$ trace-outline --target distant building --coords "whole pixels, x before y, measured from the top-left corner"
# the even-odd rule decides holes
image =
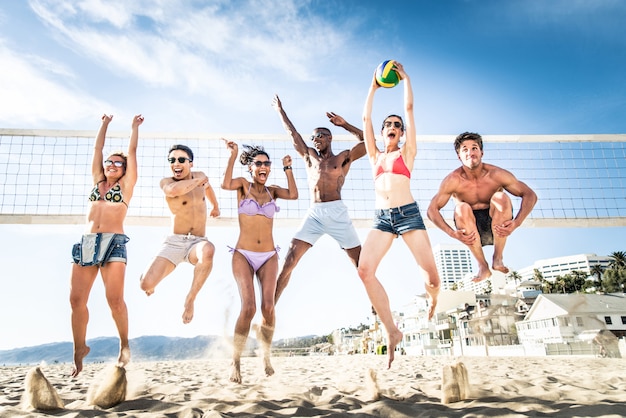
[[[473,259],[470,251],[465,245],[459,244],[438,244],[433,249],[434,256],[441,283],[441,290],[452,289],[455,284],[462,281],[464,277],[472,272]]]
[[[609,330],[618,338],[626,336],[626,295],[619,293],[615,294],[543,294],[539,295],[523,321],[517,322],[516,327],[520,343],[524,345],[531,345],[551,343],[569,343],[581,340],[580,335],[586,331]]]
[[[538,296],[542,294],[542,285],[540,282],[532,280],[522,281],[522,282],[518,284],[516,291],[517,301],[515,305],[516,313],[521,316],[525,316],[528,312],[536,300]]]
[[[595,254],[580,254],[547,259],[537,261],[531,266],[520,269],[518,273],[522,276],[522,280],[533,280],[535,269],[541,272],[544,279],[551,282],[555,280],[557,276],[563,276],[574,271],[578,271],[590,273],[592,266],[599,265],[605,269],[608,268],[611,259],[606,256],[598,256]]]
[[[400,348],[405,350],[405,353],[412,355],[423,355],[432,353],[432,350],[437,350],[438,340],[434,327],[427,319],[429,305],[426,295],[417,295],[410,303],[403,307],[403,316],[397,324],[404,336]]]

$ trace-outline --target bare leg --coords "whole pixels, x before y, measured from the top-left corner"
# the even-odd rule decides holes
[[[118,366],[125,367],[130,360],[130,350],[128,338],[128,315],[127,306],[124,300],[124,281],[126,264],[121,262],[111,262],[101,268],[101,273],[105,287],[107,301],[111,310],[112,315],[117,328],[120,341],[120,350],[118,358]]]
[[[358,266],[361,250],[361,246],[359,246],[349,249],[345,249],[345,250],[351,261],[355,267],[359,267]]]
[[[293,271],[304,254],[312,247],[311,244],[305,242],[294,238],[291,243],[282,268],[278,276],[275,296],[274,301],[275,305],[278,302],[279,298],[289,282]]]
[[[271,347],[275,326],[275,304],[274,300],[277,282],[276,279],[278,272],[278,256],[274,255],[256,272],[260,283],[262,300],[261,305],[261,309],[263,320],[262,326],[256,328],[257,339],[261,342],[263,353],[263,357],[264,369],[266,376],[271,376],[275,373],[270,361],[271,351]]]
[[[201,242],[192,248],[189,258],[190,262],[195,266],[194,270],[194,274],[190,290],[186,298],[184,306],[184,311],[182,317],[184,324],[190,323],[193,318],[194,312],[194,305],[197,295],[206,281],[213,267],[213,259],[215,248],[213,244],[209,242]]]
[[[247,335],[234,334],[233,349],[234,349],[233,358],[231,366],[231,373],[229,379],[231,382],[238,383],[242,383],[241,368],[241,354],[245,346],[247,339]]]
[[[367,238],[363,246],[358,268],[359,275],[365,287],[371,303],[382,322],[387,333],[387,339],[388,367],[391,367],[395,354],[395,347],[402,341],[403,335],[394,322],[390,307],[388,296],[380,281],[376,278],[375,273],[380,262],[392,244],[394,237],[392,234],[373,229],[369,233]]]
[[[240,313],[237,319],[235,326],[233,344],[233,357],[230,381],[237,383],[242,383],[241,368],[240,364],[241,360],[241,355],[245,347],[250,328],[251,322],[256,312],[256,304],[252,269],[243,255],[236,251],[233,254],[232,264],[233,274],[239,290],[241,303]]]
[[[483,251],[479,234],[476,225],[476,220],[471,208],[468,204],[462,203],[455,208],[455,222],[458,230],[464,230],[466,234],[473,234],[477,237],[472,244],[468,246],[478,265],[479,270],[472,280],[478,282],[490,278],[492,273],[487,262]]]
[[[263,353],[263,361],[264,371],[267,377],[272,376],[275,372],[271,363],[271,343],[273,336],[274,332],[274,328],[266,325],[264,320],[264,324],[260,326],[254,326],[254,330],[256,334],[257,340],[261,342],[261,345]]]
[[[72,311],[71,317],[71,321],[74,344],[73,356],[74,362],[74,367],[71,376],[76,378],[83,368],[83,360],[88,354],[90,349],[86,344],[86,332],[89,319],[89,313],[87,305],[90,292],[98,272],[98,266],[83,267],[73,263],[70,282],[70,303]]]
[[[175,269],[176,265],[175,265],[167,259],[162,257],[156,256],[152,262],[140,278],[140,288],[149,296],[153,294],[157,285],[168,275]]]
[[[494,240],[494,252],[492,262],[493,269],[506,274],[510,271],[503,263],[503,251],[508,237],[497,234],[493,229],[493,225],[499,225],[504,222],[512,219],[512,204],[510,199],[504,192],[496,192],[491,200],[490,211],[490,216],[492,217],[492,228]]]
[[[429,312],[428,319],[430,320],[434,315],[440,289],[440,280],[433,255],[432,249],[428,235],[425,230],[414,230],[402,235],[402,237],[412,253],[417,263],[421,269],[424,278],[426,291],[429,296]]]

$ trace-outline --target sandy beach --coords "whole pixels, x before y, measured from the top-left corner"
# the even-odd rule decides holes
[[[622,359],[559,357],[471,357],[462,358],[398,356],[390,369],[386,369],[386,356],[356,355],[344,356],[278,357],[272,359],[276,374],[270,377],[263,375],[260,358],[243,358],[242,363],[243,385],[229,382],[229,360],[225,358],[193,361],[131,362],[127,367],[128,394],[126,401],[106,410],[89,405],[86,400],[89,387],[110,364],[88,364],[76,380],[69,379],[70,364],[42,365],[41,369],[62,399],[66,409],[48,413],[23,410],[20,404],[23,396],[25,375],[33,366],[2,367],[0,376],[0,418],[24,416],[91,417],[248,417],[257,416],[290,417],[478,417],[485,416],[626,417],[626,361]],[[471,390],[471,398],[455,403],[441,404],[442,368],[461,360],[467,368]]]

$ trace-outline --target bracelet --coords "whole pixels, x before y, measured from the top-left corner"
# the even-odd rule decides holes
[[[284,171],[291,170],[292,168],[292,166],[284,166],[283,169]]]

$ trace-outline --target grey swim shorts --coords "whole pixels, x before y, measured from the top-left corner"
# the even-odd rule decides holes
[[[348,214],[347,206],[340,200],[335,201],[315,203],[308,209],[307,213],[294,237],[294,238],[308,243],[312,245],[324,234],[328,234],[338,242],[343,249],[351,249],[360,246],[361,244],[356,231]]]
[[[190,234],[182,235],[174,234],[176,235],[170,235],[166,237],[157,256],[165,258],[176,265],[184,261],[189,262],[189,254],[193,246],[204,241],[208,242],[208,238],[196,236]]]

